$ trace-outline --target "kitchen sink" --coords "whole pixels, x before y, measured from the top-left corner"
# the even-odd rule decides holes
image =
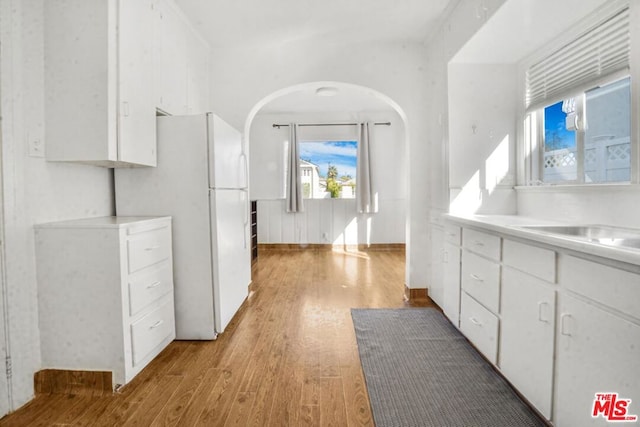
[[[566,225],[527,225],[520,228],[544,233],[560,235],[564,237],[575,238],[614,247],[624,247],[640,249],[640,230],[598,225],[578,225],[574,226]]]

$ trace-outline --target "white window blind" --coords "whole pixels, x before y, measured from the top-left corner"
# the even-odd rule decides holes
[[[526,105],[528,110],[540,107],[547,101],[557,101],[561,96],[566,95],[574,89],[585,89],[584,86],[591,82],[629,67],[630,46],[629,25],[629,11],[627,7],[533,65],[526,71]]]

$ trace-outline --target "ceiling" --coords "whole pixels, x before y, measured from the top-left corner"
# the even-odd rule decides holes
[[[289,41],[299,41],[316,38],[328,43],[332,42],[347,43],[379,41],[407,41],[422,42],[429,36],[440,19],[450,0],[289,0],[229,0],[223,1],[175,0],[179,6],[213,47],[226,47],[280,44]]]
[[[504,3],[459,51],[451,61],[459,63],[516,63],[528,56],[541,47],[548,45],[569,28],[582,20],[608,0],[511,0]]]
[[[213,48],[248,48],[258,46],[280,45],[289,42],[337,43],[342,44],[369,42],[424,42],[435,30],[453,0],[268,0],[228,0],[224,1],[176,0],[177,4]],[[260,113],[316,113],[388,111],[392,109],[388,104],[364,88],[342,86],[335,97],[322,97],[315,95],[315,86],[281,96],[263,107]]]
[[[384,100],[379,98],[376,94],[369,90],[361,87],[339,84],[331,85],[339,91],[333,96],[318,96],[315,92],[318,87],[326,87],[325,82],[317,85],[311,84],[294,92],[279,97],[268,103],[261,109],[261,113],[268,113],[272,114],[297,112],[295,113],[308,113],[319,112],[323,113],[338,112],[359,112],[390,111],[394,109]]]

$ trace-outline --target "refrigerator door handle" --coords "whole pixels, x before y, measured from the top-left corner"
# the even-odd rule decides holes
[[[246,154],[243,151],[240,156],[243,161],[242,163],[243,167],[244,179],[244,183],[243,188],[248,188],[248,163]]]
[[[249,211],[250,207],[248,191],[244,189],[243,194],[243,195],[245,203],[245,207],[244,212],[245,210],[244,227],[243,233],[244,239],[244,249],[246,249],[248,244],[247,239],[247,228],[249,224]]]

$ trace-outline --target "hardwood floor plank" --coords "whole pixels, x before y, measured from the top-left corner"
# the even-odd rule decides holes
[[[239,392],[232,406],[228,417],[224,425],[225,427],[242,426],[246,426],[250,415],[252,406],[257,394],[256,392]]]
[[[223,426],[229,413],[228,411],[235,396],[235,389],[234,384],[238,383],[237,372],[234,377],[234,372],[229,369],[223,369],[221,375],[212,389],[201,413],[197,421],[194,425],[203,426]]]
[[[300,421],[299,425],[307,427],[316,427],[320,426],[320,409],[318,405],[302,405],[300,413]]]
[[[347,422],[350,427],[357,426],[374,426],[373,419],[369,403],[369,399],[363,374],[359,364],[354,366],[347,366],[341,367],[343,389],[346,413],[347,413]]]
[[[250,297],[216,341],[174,341],[135,378],[118,392],[102,396],[67,394],[40,395],[23,408],[0,419],[0,426],[30,426],[34,425],[97,426],[148,425],[161,426],[206,426],[243,425],[261,427],[266,425],[283,426],[372,426],[373,422],[366,388],[362,374],[350,312],[351,307],[401,307],[430,305],[428,301],[406,303],[403,298],[404,284],[404,254],[392,251],[334,251],[309,249],[294,251],[262,251],[252,270],[253,290]]]
[[[279,376],[277,387],[275,391],[269,418],[269,422],[264,425],[278,427],[283,425],[294,426],[299,425],[300,411],[300,401],[302,386],[302,372],[301,368],[285,365]]]
[[[63,413],[59,413],[54,419],[46,419],[46,417],[42,417],[32,424],[35,426],[60,425],[70,425],[73,421],[81,416],[92,403],[95,403],[90,396],[69,394],[70,395],[65,395],[68,400],[60,404],[66,408]]]
[[[155,426],[173,426],[177,425],[203,382],[209,369],[211,364],[208,356],[216,342],[207,342],[191,341],[182,356],[183,360],[182,363],[176,364],[166,375],[182,376],[182,381],[171,398],[158,414],[152,424]]]
[[[183,379],[181,376],[165,375],[159,380],[157,392],[154,395],[153,399],[146,399],[141,402],[137,409],[132,415],[123,425],[124,427],[143,426],[151,425],[154,420],[158,415],[169,399],[173,396]]]
[[[61,411],[53,411],[52,408],[60,408],[62,403],[69,397],[58,394],[51,395],[40,395],[19,410],[0,419],[0,425],[10,427],[20,427],[32,425],[39,419],[52,419],[59,415]]]
[[[118,396],[113,395],[108,398],[102,397],[95,399],[85,410],[83,414],[82,414],[71,423],[75,427],[85,427],[99,425],[100,420],[103,420],[113,402],[117,400],[121,401]]]
[[[319,405],[320,395],[320,366],[307,366],[303,368],[303,380],[300,404],[303,406],[315,406]]]
[[[212,388],[217,382],[223,373],[221,369],[217,368],[211,368],[206,371],[202,380],[196,389],[192,398],[187,405],[184,411],[175,425],[184,426],[191,426],[195,425],[201,414]]]
[[[320,424],[323,426],[348,426],[347,421],[342,379],[341,377],[322,377],[320,380]]]

